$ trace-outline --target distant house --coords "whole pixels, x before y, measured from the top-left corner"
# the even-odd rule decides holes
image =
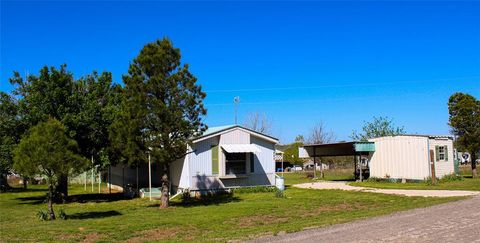
[[[434,176],[438,178],[455,172],[453,138],[449,136],[419,135],[400,135],[396,136],[389,136],[374,138],[364,142],[342,142],[336,143],[307,145],[299,149],[299,154],[303,157],[315,158],[317,165],[322,159],[322,157],[339,156],[353,156],[355,164],[354,174],[356,178],[360,177],[359,168],[361,168],[363,178],[371,177],[401,179],[421,180]]]
[[[229,125],[218,127],[211,127],[202,135],[194,139],[192,145],[187,148],[187,155],[180,159],[170,164],[171,191],[175,192],[179,190],[213,190],[246,186],[275,185],[275,162],[274,158],[275,146],[278,142],[276,138],[254,131],[238,125]],[[112,179],[111,184],[116,186],[120,190],[128,184],[137,184],[136,169],[117,167],[112,170]],[[138,171],[138,184],[140,188],[148,186],[148,168],[144,164]],[[163,169],[156,165],[152,172],[152,187],[159,187]]]

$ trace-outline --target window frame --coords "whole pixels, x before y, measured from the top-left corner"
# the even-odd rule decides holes
[[[438,150],[439,156],[438,154],[439,160],[440,161],[447,161],[445,160],[446,154],[445,147],[444,145],[440,145],[438,146]]]
[[[225,175],[246,175],[247,173],[247,166],[248,158],[247,153],[229,153],[225,152]],[[229,163],[243,164],[243,169],[241,172],[241,173],[236,172],[230,173],[229,168]],[[243,158],[237,159],[228,159],[229,155],[232,156],[237,154],[243,154]]]

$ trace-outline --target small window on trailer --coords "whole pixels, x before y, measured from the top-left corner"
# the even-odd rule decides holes
[[[446,145],[442,146],[435,146],[436,154],[436,161],[448,161],[448,150]]]

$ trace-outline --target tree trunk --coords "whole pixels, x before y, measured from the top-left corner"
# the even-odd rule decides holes
[[[58,186],[56,188],[56,193],[59,198],[57,199],[61,202],[67,201],[66,200],[68,196],[68,175],[61,175],[59,178],[58,182]]]
[[[164,174],[162,177],[162,182],[161,197],[161,201],[160,208],[168,208],[169,206],[169,183],[168,170],[168,166],[166,163],[164,166]]]
[[[24,177],[22,178],[23,182],[23,189],[25,189],[26,191],[28,182],[28,177]]]
[[[8,185],[7,174],[3,173],[0,176],[0,192],[3,192],[10,188],[9,183]]]
[[[49,185],[48,200],[48,209],[50,217],[50,220],[55,220],[55,214],[53,208],[53,202],[54,192],[53,185],[51,181],[49,181]]]
[[[476,154],[475,152],[471,152],[471,160],[472,176],[473,178],[477,178],[476,160]]]

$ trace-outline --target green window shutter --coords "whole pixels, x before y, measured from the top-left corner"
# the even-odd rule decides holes
[[[250,153],[250,172],[253,173],[254,171],[254,161],[255,155],[254,153]]]
[[[219,146],[217,145],[211,147],[212,159],[212,174],[219,174]]]
[[[448,161],[448,152],[447,145],[445,145],[444,148],[445,156],[444,157],[445,159],[443,160]]]
[[[439,161],[440,157],[439,159],[439,146],[437,146],[439,145],[435,146],[435,151],[436,161]]]

